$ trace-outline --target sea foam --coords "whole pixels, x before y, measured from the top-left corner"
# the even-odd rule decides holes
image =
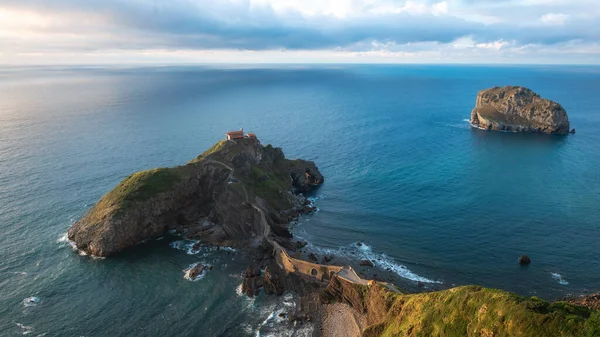
[[[570,283],[564,279],[561,274],[557,273],[551,273],[552,278],[556,280],[559,284],[563,285],[567,285]]]
[[[32,307],[38,305],[40,301],[40,298],[36,297],[28,297],[23,300],[23,305],[26,307]]]
[[[183,270],[184,274],[184,279],[191,281],[197,281],[202,279],[205,277],[207,270],[206,268],[199,274],[195,277],[193,278],[192,279],[188,273],[189,271],[195,267],[200,264],[204,264],[205,263],[198,262],[196,263],[190,264],[187,268]]]
[[[398,263],[384,253],[374,253],[369,245],[363,243],[359,246],[354,243],[350,245],[341,247],[337,249],[332,249],[314,246],[309,241],[308,250],[322,255],[326,255],[342,257],[353,260],[370,260],[373,264],[375,266],[385,270],[390,270],[402,278],[418,282],[434,284],[442,284],[442,281],[430,279],[419,275],[415,273],[403,265]]]

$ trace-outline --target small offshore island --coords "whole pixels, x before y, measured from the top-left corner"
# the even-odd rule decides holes
[[[211,148],[185,165],[172,168],[162,168],[134,173],[101,198],[97,204],[69,230],[68,236],[79,249],[96,256],[110,256],[144,241],[159,238],[170,230],[211,245],[237,247],[252,255],[255,263],[244,272],[243,292],[250,296],[256,296],[262,288],[266,294],[280,295],[287,291],[296,293],[300,301],[295,312],[288,314],[290,326],[308,320],[315,323],[315,336],[579,336],[600,336],[600,313],[595,306],[599,301],[559,302],[551,303],[535,297],[528,298],[500,290],[474,286],[462,286],[439,291],[410,294],[389,283],[360,278],[351,267],[315,263],[292,257],[307,243],[295,240],[287,225],[302,214],[313,212],[314,208],[302,194],[318,187],[325,180],[313,161],[286,159],[281,149],[261,144],[254,134],[245,135],[240,131],[227,133],[227,140],[220,141]]]
[[[476,105],[471,114],[470,122],[472,126],[486,130],[514,132],[528,132],[554,134],[576,133],[574,129],[570,131],[570,123],[566,112],[560,104],[544,98],[527,88],[516,86],[508,86],[504,87],[496,87],[478,92]]]

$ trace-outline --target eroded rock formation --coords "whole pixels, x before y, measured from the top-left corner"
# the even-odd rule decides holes
[[[323,182],[323,177],[312,161],[286,159],[281,149],[270,146],[262,146],[256,137],[232,141],[221,141],[204,153],[184,166],[157,169],[139,172],[128,177],[106,195],[81,219],[71,227],[68,233],[69,239],[75,242],[78,248],[96,256],[108,256],[143,241],[163,236],[169,229],[184,233],[187,237],[200,239],[211,244],[237,246],[255,242],[259,244],[264,237],[292,238],[286,226],[289,221],[306,210],[306,200],[296,194],[308,191]]]
[[[560,104],[541,97],[530,89],[517,86],[508,86],[506,87],[497,87],[480,91],[477,98],[476,105],[471,114],[470,122],[473,126],[488,130],[520,132],[535,132],[553,134],[569,134],[570,125],[567,114]]]

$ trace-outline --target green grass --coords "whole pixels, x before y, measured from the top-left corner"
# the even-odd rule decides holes
[[[201,161],[207,157],[220,151],[224,148],[227,143],[227,140],[222,140],[220,141],[219,141],[214,145],[203,153],[189,162],[190,163],[195,163]]]
[[[249,178],[244,180],[245,184],[258,196],[270,203],[274,205],[279,205],[283,209],[291,206],[286,193],[283,197],[280,192],[285,193],[289,188],[291,179],[289,175],[285,173],[272,173],[268,174],[264,169],[254,164],[251,168],[251,174]]]
[[[127,177],[122,181],[112,190],[101,198],[94,208],[94,218],[100,218],[109,213],[123,209],[126,206],[134,202],[143,201],[147,200],[162,193],[170,190],[174,184],[185,178],[190,173],[190,167],[186,166],[180,166],[172,168],[159,168],[137,172]]]
[[[389,307],[387,319],[367,328],[364,336],[491,336],[495,337],[506,336],[562,336],[591,337],[600,335],[600,314],[581,307],[573,306],[563,302],[552,304],[534,297],[527,298],[503,291],[475,286],[465,286],[437,292],[406,295],[392,293],[384,294],[382,289],[376,290]],[[374,296],[371,289],[370,296]]]

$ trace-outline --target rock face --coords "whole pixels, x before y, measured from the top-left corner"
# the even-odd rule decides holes
[[[506,87],[497,87],[480,91],[477,98],[476,105],[471,114],[470,123],[476,127],[488,130],[522,132],[535,132],[551,134],[569,134],[570,125],[567,114],[560,104],[543,98],[529,89],[517,86],[508,86]]]
[[[81,250],[96,256],[108,256],[143,241],[160,237],[170,230],[185,233],[187,237],[197,239],[216,245],[246,246],[250,243],[257,242],[266,237],[291,238],[286,224],[303,211],[304,205],[298,203],[297,193],[305,192],[323,183],[323,177],[312,161],[286,159],[281,149],[270,146],[262,146],[256,137],[231,141],[221,141],[203,154],[183,166],[142,171],[125,178],[121,183],[108,193],[82,218],[69,229],[68,236]]]
[[[592,310],[600,310],[600,293],[595,293],[597,294],[593,294],[585,296],[570,298],[566,298],[566,302],[570,304],[575,305],[586,307]]]
[[[194,280],[204,272],[204,271],[213,269],[212,268],[212,266],[206,266],[199,263],[197,263],[186,271],[184,278],[188,279],[189,280]]]
[[[365,259],[366,260],[361,260],[360,262],[360,266],[372,267],[374,266],[372,262],[372,261]]]

